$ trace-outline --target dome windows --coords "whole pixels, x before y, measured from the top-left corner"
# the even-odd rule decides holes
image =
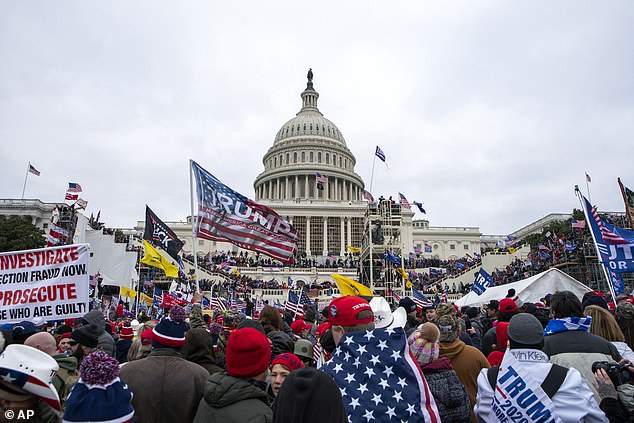
[[[329,153],[326,153],[325,158],[326,164],[330,164],[330,157]]]
[[[322,154],[323,153],[319,152],[317,154],[317,159],[318,163],[321,163],[322,161]]]
[[[290,153],[286,153],[286,164],[290,164]]]
[[[293,155],[293,163],[297,163],[298,157],[298,156],[297,152],[294,152]]]
[[[309,154],[309,161],[312,163],[314,160],[314,154],[315,153],[311,152]]]
[[[306,160],[305,152],[302,152],[301,155],[301,160],[303,164]]]

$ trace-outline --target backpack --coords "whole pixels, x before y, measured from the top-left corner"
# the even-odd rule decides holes
[[[64,406],[67,399],[72,389],[75,384],[79,379],[79,375],[77,371],[70,371],[66,368],[60,367],[53,379],[52,382],[58,392],[60,400],[63,406]]]
[[[552,364],[551,368],[541,385],[541,387],[551,400],[565,380],[568,370],[568,368],[556,364]],[[495,388],[499,371],[499,365],[492,367],[487,370],[487,376],[489,383],[493,390],[495,390]]]

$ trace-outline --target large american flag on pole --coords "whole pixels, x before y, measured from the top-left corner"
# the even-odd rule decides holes
[[[303,304],[300,299],[301,297],[289,290],[287,299],[285,307],[285,311],[286,310],[293,313],[296,318],[303,318],[304,314],[303,309]]]
[[[441,421],[433,396],[419,367],[412,357],[407,341],[407,336],[402,328],[390,328],[356,332],[344,335],[330,360],[319,369],[333,377],[340,390],[349,422],[385,421],[428,422],[436,423]]]
[[[292,263],[297,247],[299,236],[296,230],[273,210],[263,205],[256,203],[228,187],[192,160],[191,165],[196,181],[196,192],[198,208],[198,214],[196,222],[196,237],[223,242],[228,242],[243,248],[263,253],[286,264]]]
[[[433,302],[429,300],[429,298],[420,292],[413,288],[412,289],[412,300],[416,303],[417,307],[422,308],[428,307],[433,305],[434,303]]]

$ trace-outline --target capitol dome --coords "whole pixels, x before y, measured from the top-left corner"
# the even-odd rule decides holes
[[[361,201],[364,184],[362,178],[353,171],[357,160],[347,146],[341,131],[319,111],[317,103],[319,95],[314,89],[312,80],[313,74],[309,71],[306,89],[301,94],[302,106],[297,115],[285,123],[276,134],[273,145],[263,157],[264,170],[256,179],[254,183],[256,201],[275,202],[290,200],[299,201],[303,199],[340,202]]]

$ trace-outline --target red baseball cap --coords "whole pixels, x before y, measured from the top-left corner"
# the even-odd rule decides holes
[[[328,307],[329,317],[329,321],[332,325],[343,326],[353,326],[370,323],[374,321],[374,316],[370,304],[363,298],[356,296],[344,296],[333,299]],[[360,312],[368,309],[371,313],[371,316],[363,319],[358,319],[357,317]]]
[[[325,322],[317,326],[316,331],[316,335],[318,339],[329,329],[331,325],[330,322]]]
[[[305,329],[311,329],[312,327],[311,325],[306,323],[302,320],[295,320],[295,321],[291,323],[290,327],[293,333],[295,334],[299,334]]]
[[[512,312],[517,311],[517,305],[515,301],[509,298],[504,298],[506,299],[501,300],[499,304],[499,311],[502,312]]]

